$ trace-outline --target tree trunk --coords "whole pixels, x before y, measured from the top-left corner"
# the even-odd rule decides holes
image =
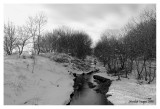
[[[122,80],[120,78],[120,72],[118,72],[118,80]]]
[[[146,66],[145,67],[145,81],[149,80],[147,78],[147,75],[148,77]]]
[[[126,69],[125,74],[125,78],[128,78],[128,71]]]
[[[106,65],[106,62],[103,62],[103,67],[107,66]]]
[[[136,61],[137,71],[138,75],[137,79],[139,80],[142,79],[141,75],[143,71],[145,64],[146,60],[144,58],[143,63],[141,70],[139,70],[139,63],[140,65],[139,60]]]
[[[149,69],[149,73],[148,77],[149,75],[149,80],[148,84],[150,84],[154,79],[156,74],[155,73],[156,73],[156,69],[154,69],[154,73],[153,77],[151,79],[152,74],[151,76],[152,72],[151,70],[152,68],[151,62],[149,63],[150,65]]]
[[[156,74],[156,70],[154,68],[154,75],[152,79],[150,77],[150,81],[147,83],[150,84],[154,79]]]

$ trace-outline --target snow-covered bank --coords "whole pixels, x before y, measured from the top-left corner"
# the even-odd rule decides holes
[[[7,105],[17,105],[21,104],[21,105],[25,104],[34,105],[50,105],[57,104],[55,105],[62,104],[67,104],[70,100],[70,95],[73,91],[73,77],[70,76],[68,70],[60,65],[56,63],[51,61],[47,58],[42,57],[38,56],[36,58],[36,62],[34,70],[34,73],[32,73],[33,64],[33,60],[29,58],[25,59],[21,59],[16,57],[17,56],[6,56],[8,57],[4,57],[4,104]]]
[[[112,95],[107,98],[107,99],[115,105],[122,105],[126,104],[129,105],[146,104],[150,104],[155,105],[156,103],[156,85],[154,84],[145,84],[139,85],[135,79],[131,79],[121,78],[121,81],[116,81],[117,77],[111,77],[106,74],[107,73],[98,73],[94,75],[98,75],[109,79],[114,80],[109,88],[109,91],[105,94],[108,95]]]

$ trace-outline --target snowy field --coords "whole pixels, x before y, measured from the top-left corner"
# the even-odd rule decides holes
[[[113,81],[110,87],[108,93],[107,91],[106,95],[112,95],[107,98],[107,99],[115,105],[135,105],[140,104],[138,105],[146,104],[155,105],[156,103],[156,84],[138,84],[137,80],[132,77],[132,79],[130,76],[130,79],[125,78],[121,78],[121,81],[116,81],[117,77],[113,77],[109,76],[105,73],[98,73],[94,75],[98,75],[113,80]]]
[[[33,60],[30,58],[22,59],[14,55],[12,56],[5,56],[4,59],[4,104],[7,105],[58,105],[67,104],[70,100],[70,95],[73,91],[73,77],[69,74],[70,72],[79,74],[83,73],[87,73],[88,71],[83,72],[83,71],[75,69],[73,69],[73,63],[59,63],[52,61],[48,58],[40,56],[36,56],[35,60],[35,64],[34,71],[32,74],[33,64]],[[106,74],[106,69],[99,64],[96,67],[100,69],[100,73],[97,73],[93,75],[98,75],[113,80],[108,92],[107,91],[106,95],[112,95],[107,98],[107,99],[115,105],[129,105],[146,104],[150,104],[155,105],[156,103],[156,86],[155,82],[154,82],[150,84],[143,83],[145,84],[138,84],[138,82],[133,75],[128,77],[131,79],[123,78],[121,78],[121,81],[116,81],[117,77],[113,76],[110,76]],[[93,77],[91,81],[93,82]],[[91,68],[90,70],[94,69]]]
[[[68,70],[64,67],[52,61],[51,61],[47,58],[42,57],[38,56],[36,58],[36,62],[34,70],[34,73],[32,73],[33,65],[33,60],[29,58],[25,59],[18,58],[17,56],[5,56],[4,59],[4,104],[7,105],[54,105],[54,104],[58,105],[63,104],[67,104],[70,100],[70,95],[73,91],[73,77],[70,76]]]

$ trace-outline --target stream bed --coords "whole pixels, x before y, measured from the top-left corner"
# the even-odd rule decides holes
[[[95,90],[96,89],[92,87],[91,89],[90,86],[88,84],[89,81],[91,84],[91,79],[93,79],[93,74],[87,74],[82,76],[86,79],[82,80],[84,82],[82,86],[80,87],[79,88],[79,89],[74,91],[72,98],[71,96],[71,100],[69,104],[70,105],[113,105],[112,103],[108,101],[105,95],[106,94],[99,93]]]

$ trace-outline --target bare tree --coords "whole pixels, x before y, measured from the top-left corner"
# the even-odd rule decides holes
[[[25,26],[21,26],[23,27],[18,27],[17,32],[17,38],[16,45],[18,49],[19,53],[19,57],[22,53],[25,45],[26,46],[29,42],[27,41],[33,36],[29,35],[28,31],[27,31]]]
[[[139,21],[134,20],[132,25],[128,25],[126,26],[133,27],[129,29],[127,28],[125,29],[128,29],[126,32],[124,39],[125,45],[126,43],[127,56],[132,63],[133,65],[133,59],[135,62],[137,73],[137,79],[143,79],[143,73],[145,73],[145,79],[147,82],[148,71],[146,70],[147,68],[148,67],[146,63],[152,59],[155,59],[156,57],[156,18],[155,11],[153,10],[146,10],[142,13],[141,14],[139,18]]]
[[[156,70],[155,61],[151,59],[146,62],[145,71],[145,81],[148,81],[148,85],[149,84],[155,79],[156,75]]]
[[[11,55],[13,50],[15,47],[15,43],[16,39],[15,34],[16,33],[15,26],[12,22],[8,22],[8,24],[4,24],[4,48],[5,52],[9,55]]]
[[[36,63],[35,60],[36,62],[35,58],[36,48],[35,49],[36,41],[35,43],[38,29],[37,24],[35,21],[36,21],[36,18],[32,17],[28,17],[28,19],[26,23],[26,27],[25,28],[29,35],[32,39],[32,41],[33,47],[32,52],[33,66],[32,73],[34,73],[34,67]]]
[[[37,52],[38,55],[40,51],[40,42],[42,35],[42,33],[44,29],[44,27],[47,22],[47,18],[43,12],[42,12],[38,14],[37,15],[32,17],[32,16],[29,17],[27,21],[27,28],[26,28],[32,37],[33,39],[33,44],[34,52],[38,51]]]
[[[94,55],[102,62],[103,62],[105,68],[107,64],[107,69],[108,73],[113,74],[116,76],[118,76],[118,80],[120,80],[121,71],[124,69],[125,61],[126,61],[125,56],[123,52],[123,44],[120,40],[115,38],[115,36],[110,35],[112,34],[107,34],[105,33],[101,38],[101,40],[99,41],[94,49]]]
[[[47,18],[43,12],[39,13],[35,18],[35,21],[37,25],[38,32],[37,37],[37,54],[41,53],[40,52],[40,42],[42,35],[42,33],[44,29],[44,27],[47,22]]]
[[[39,42],[41,52],[45,53],[48,52],[52,52],[57,50],[57,45],[58,41],[57,43],[58,37],[56,34],[52,33],[45,33],[45,34],[42,38],[41,36],[40,44]]]
[[[28,33],[33,39],[32,38],[33,44],[34,54],[36,50],[35,46],[35,42],[37,34],[37,32],[38,28],[35,21],[36,19],[32,17],[28,17],[28,19],[26,23],[26,27],[25,28]]]

